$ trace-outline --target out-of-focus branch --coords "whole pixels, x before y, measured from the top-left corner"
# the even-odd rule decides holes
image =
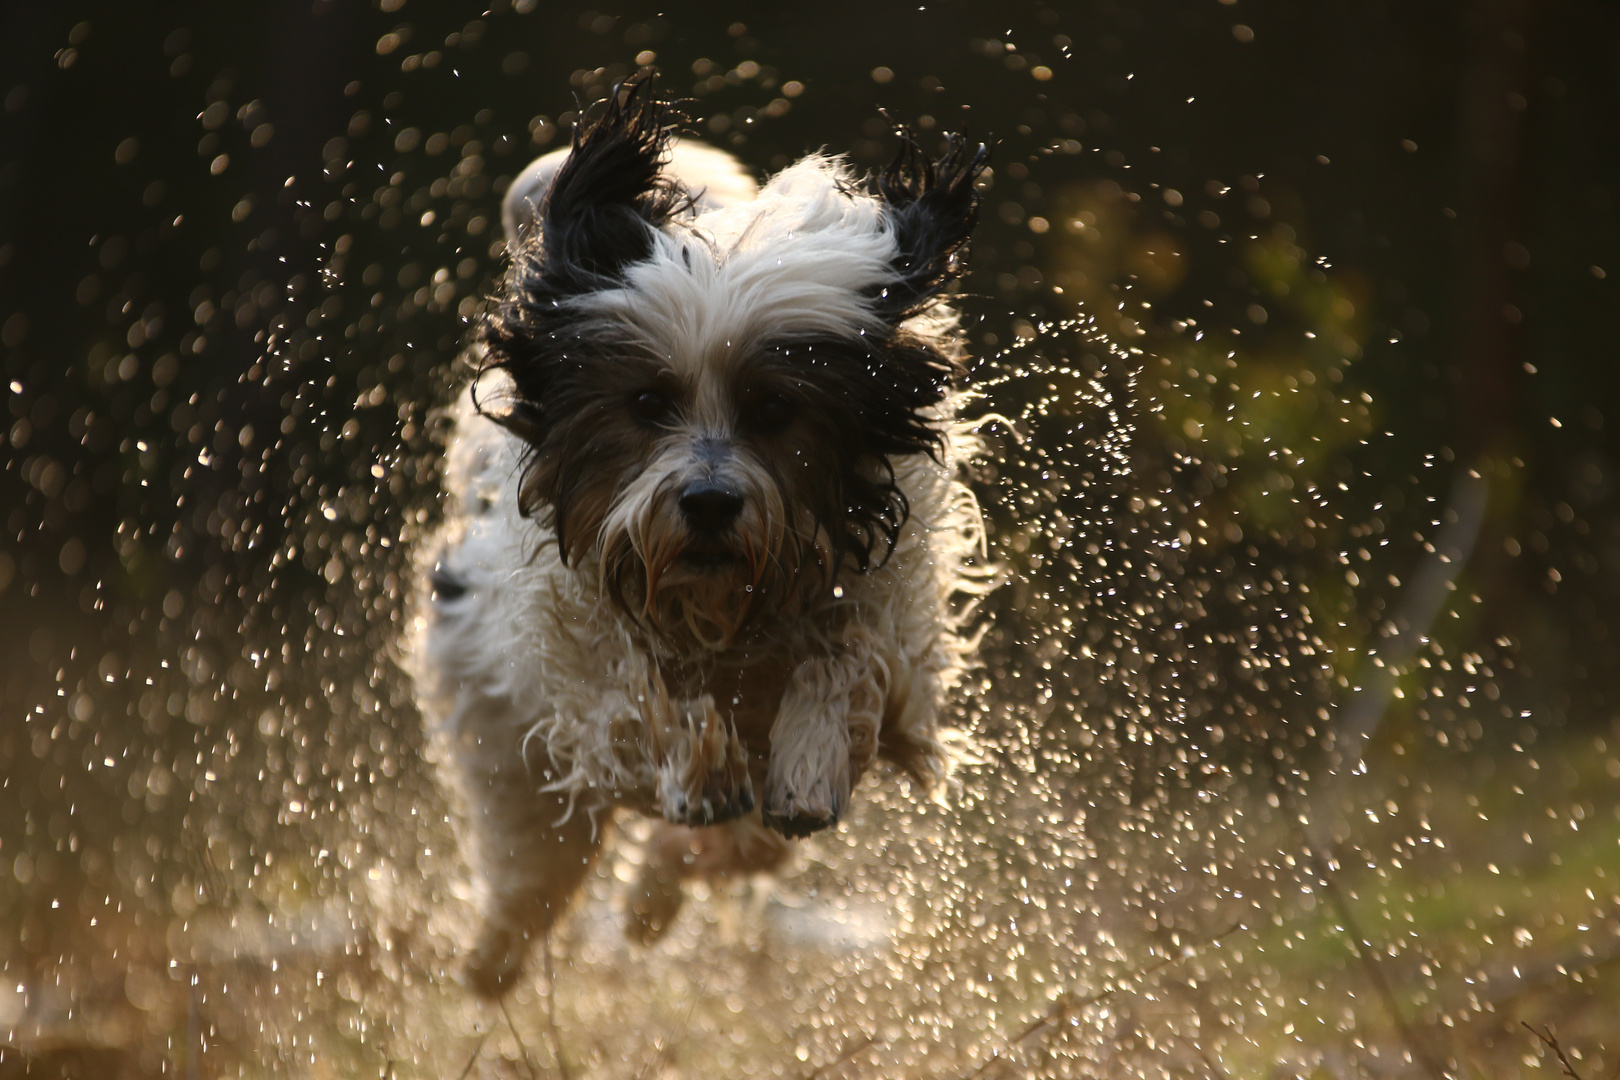
[[[1330,789],[1335,778],[1358,771],[1368,742],[1380,726],[1394,688],[1397,670],[1410,662],[1444,608],[1447,595],[1470,557],[1482,525],[1490,488],[1480,469],[1463,468],[1454,476],[1440,531],[1410,580],[1388,625],[1392,631],[1369,658],[1351,698],[1341,709],[1335,731],[1336,767],[1329,776]]]
[[[1472,37],[1471,56],[1459,88],[1457,137],[1459,234],[1454,364],[1460,393],[1452,403],[1452,437],[1460,457],[1439,532],[1399,600],[1386,636],[1365,660],[1350,696],[1338,708],[1333,759],[1318,783],[1305,796],[1298,812],[1308,857],[1351,940],[1351,946],[1410,1054],[1435,1078],[1446,1074],[1407,1022],[1371,944],[1360,929],[1334,878],[1334,825],[1345,806],[1348,779],[1364,771],[1367,748],[1383,722],[1399,670],[1413,659],[1442,610],[1478,539],[1490,495],[1487,462],[1513,424],[1519,368],[1515,351],[1515,329],[1522,314],[1511,302],[1513,284],[1505,256],[1518,223],[1524,70],[1531,7],[1523,0],[1488,0],[1459,8]]]
[[[1331,851],[1334,845],[1333,823],[1344,804],[1347,779],[1363,771],[1366,747],[1381,725],[1401,667],[1410,662],[1441,612],[1475,546],[1488,502],[1489,485],[1481,469],[1464,467],[1455,475],[1439,532],[1411,578],[1388,625],[1390,633],[1368,658],[1347,702],[1340,706],[1333,763],[1298,813],[1309,859],[1349,937],[1353,951],[1409,1052],[1434,1078],[1444,1077],[1445,1069],[1431,1055],[1405,1019],[1393,989],[1336,882]]]

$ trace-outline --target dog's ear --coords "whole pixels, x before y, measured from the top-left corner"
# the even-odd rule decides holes
[[[535,447],[542,445],[557,418],[557,395],[569,372],[579,370],[580,327],[560,303],[584,293],[617,285],[625,267],[651,254],[652,232],[689,202],[684,189],[661,173],[674,123],[681,119],[671,106],[654,95],[651,71],[644,71],[616,86],[596,119],[576,124],[570,151],[555,170],[536,210],[540,230],[517,238],[508,269],[477,334],[485,352],[480,371],[502,370],[511,378],[515,391],[499,403],[479,410]]]
[[[671,105],[655,96],[651,71],[643,71],[616,86],[600,116],[590,123],[582,119],[574,128],[571,151],[559,168],[539,209],[541,270],[552,292],[570,294],[603,287],[628,265],[647,257],[651,251],[650,230],[660,226],[690,200],[682,187],[661,174],[675,123],[681,120]]]
[[[980,197],[974,183],[989,164],[990,148],[984,144],[970,145],[962,135],[948,135],[946,153],[936,162],[921,150],[912,131],[900,128],[901,145],[893,162],[873,178],[874,193],[882,200],[897,246],[894,280],[888,283],[878,299],[878,312],[894,324],[922,310],[964,271],[967,241],[978,219]]]

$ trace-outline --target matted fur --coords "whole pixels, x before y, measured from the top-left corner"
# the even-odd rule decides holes
[[[556,768],[543,785],[570,797],[597,794],[656,810],[657,769],[642,748],[651,735],[649,708],[662,695],[659,661],[664,642],[648,637],[605,597],[595,559],[577,567],[565,564],[555,543],[536,544],[536,526],[519,511],[515,482],[524,448],[518,439],[478,413],[465,391],[454,410],[456,430],[446,473],[451,502],[445,527],[425,547],[425,579],[449,571],[464,592],[432,599],[411,652],[420,703],[439,732],[450,739],[473,727],[520,752],[519,740],[544,742]],[[781,627],[766,655],[840,655],[842,663],[816,664],[799,676],[809,699],[849,700],[866,764],[877,754],[880,729],[889,754],[931,795],[950,775],[960,735],[939,728],[937,710],[942,693],[957,684],[974,650],[963,629],[986,583],[981,519],[975,497],[954,475],[975,448],[967,431],[953,430],[938,463],[924,456],[899,463],[895,474],[912,510],[888,561],[864,574],[840,574],[844,594]],[[492,732],[490,717],[504,717]]]
[[[988,581],[979,508],[958,474],[977,446],[957,420],[961,348],[954,313],[940,301],[977,212],[971,184],[984,162],[957,140],[937,167],[909,147],[869,188],[837,156],[813,155],[773,176],[757,193],[727,155],[669,139],[667,110],[639,83],[615,96],[601,119],[576,131],[572,149],[537,160],[514,184],[505,209],[513,262],[479,337],[480,373],[454,406],[444,526],[420,547],[425,588],[409,653],[419,699],[458,795],[486,921],[472,975],[481,991],[500,992],[523,959],[525,937],[548,927],[577,885],[614,807],[629,807],[692,828],[713,867],[775,866],[783,850],[760,821],[789,837],[835,823],[860,777],[884,756],[933,794],[949,776],[961,738],[940,724],[941,701],[972,660],[965,626]]]

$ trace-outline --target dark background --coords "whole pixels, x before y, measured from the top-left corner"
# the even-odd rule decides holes
[[[1616,738],[1614,614],[1620,595],[1620,523],[1613,498],[1616,442],[1620,7],[1595,0],[1297,4],[1279,0],[1029,3],[607,5],[301,2],[248,4],[11,3],[0,10],[0,338],[7,407],[0,448],[0,949],[7,971],[43,972],[96,950],[83,919],[120,896],[145,896],[131,942],[174,917],[175,896],[204,887],[197,852],[218,840],[235,868],[279,848],[310,855],[322,828],[285,805],[401,807],[420,795],[414,719],[391,661],[411,580],[404,545],[433,516],[437,420],[458,350],[500,263],[498,200],[508,180],[614,82],[648,62],[688,104],[693,129],[764,174],[819,146],[875,168],[893,152],[892,121],[999,141],[963,308],[991,409],[1025,421],[1035,443],[979,476],[1000,554],[1021,582],[992,603],[996,673],[1058,672],[1029,683],[1156,702],[1198,655],[1220,671],[1159,716],[1210,750],[1222,725],[1286,747],[1289,770],[1332,743],[1325,708],[1381,635],[1461,468],[1488,475],[1491,500],[1451,616],[1433,630],[1437,710],[1408,695],[1390,710],[1394,730],[1511,756],[1531,739]],[[1128,564],[1088,561],[1085,533],[1135,536],[1133,491],[1166,493],[1152,530],[1213,538],[1165,572],[1209,602],[1185,619]],[[1156,606],[1179,645],[1117,685],[1082,642],[1140,653],[1145,631],[1131,600]],[[1107,438],[1051,418],[1105,416],[1110,401],[1138,415],[1125,463],[1103,467]],[[1311,373],[1316,405],[1263,412],[1249,392]],[[1258,600],[1250,584],[1312,582],[1312,600]],[[1210,418],[1229,405],[1247,431],[1223,446]],[[1273,630],[1303,603],[1317,623],[1304,637]],[[1094,634],[1048,634],[1090,604]],[[1118,350],[1063,324],[1090,315]],[[1215,756],[1276,760],[1237,739]],[[1467,712],[1480,666],[1492,707]],[[1078,469],[1073,487],[1046,483],[1053,462]],[[1200,381],[1229,346],[1233,373]]]

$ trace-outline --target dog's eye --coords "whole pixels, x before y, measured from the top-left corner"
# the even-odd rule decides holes
[[[796,412],[795,404],[789,399],[779,394],[768,394],[759,399],[755,404],[750,418],[754,426],[761,430],[772,431],[784,427],[793,419]]]
[[[672,409],[672,403],[665,395],[653,390],[642,390],[632,399],[631,410],[637,418],[648,423],[658,423],[667,418]]]

